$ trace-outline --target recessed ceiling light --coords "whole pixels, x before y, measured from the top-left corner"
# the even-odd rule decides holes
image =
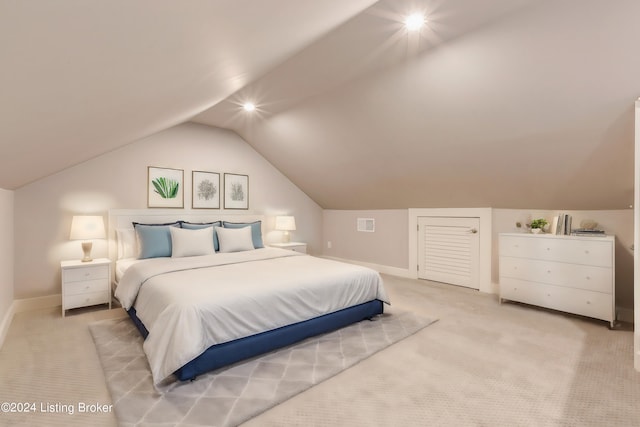
[[[243,107],[245,111],[250,112],[254,111],[256,107],[255,106],[253,103],[249,102],[248,102],[244,104]]]
[[[404,22],[405,26],[408,31],[417,31],[421,29],[425,24],[426,20],[424,14],[420,13],[413,13],[405,18]]]

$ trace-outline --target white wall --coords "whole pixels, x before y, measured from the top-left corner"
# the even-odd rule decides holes
[[[2,189],[0,189],[0,346],[2,345],[4,334],[8,328],[12,316],[10,312],[14,297],[14,231],[13,227],[14,213],[14,192]]]
[[[249,174],[249,212],[264,215],[288,214],[296,216],[297,230],[291,233],[292,240],[307,241],[311,253],[321,251],[322,209],[294,185],[236,134],[226,130],[189,123],[171,128],[23,187],[15,191],[15,231],[16,235],[15,272],[15,299],[60,294],[59,261],[66,259],[79,259],[82,255],[80,243],[68,241],[71,219],[74,214],[102,214],[106,216],[108,209],[139,209],[147,207],[147,167],[152,166],[184,169],[185,196],[184,205],[188,210],[191,206],[191,174],[192,170]],[[94,242],[93,257],[108,256],[107,240]],[[278,239],[277,232],[273,232],[266,239]]]
[[[406,232],[408,225],[408,211],[403,209],[392,210],[323,210],[323,255],[405,269],[408,269],[408,237]],[[373,218],[375,222],[375,232],[358,232],[356,228],[357,218]],[[331,241],[331,249],[327,246]]]

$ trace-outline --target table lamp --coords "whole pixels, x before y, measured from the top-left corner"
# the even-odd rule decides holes
[[[276,216],[275,227],[276,230],[284,231],[282,243],[290,243],[290,238],[289,231],[293,231],[297,229],[296,228],[295,220],[294,216]]]
[[[92,261],[91,255],[92,245],[91,239],[103,239],[106,237],[104,223],[102,216],[84,216],[73,216],[70,235],[70,240],[83,240],[82,245],[84,256],[81,261],[84,262],[88,262]]]

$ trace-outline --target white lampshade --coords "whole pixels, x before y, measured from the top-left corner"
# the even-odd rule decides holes
[[[292,231],[296,230],[295,217],[293,216],[276,216],[275,229],[283,231]]]
[[[91,239],[104,239],[106,236],[103,217],[101,216],[73,216],[70,234],[70,240],[84,240],[82,247],[84,253],[83,262],[88,262],[92,260],[90,254],[93,242],[87,241]]]
[[[290,239],[289,231],[297,230],[296,229],[295,219],[294,216],[276,216],[275,225],[275,229],[278,230],[284,231],[283,236],[283,243],[289,243]]]

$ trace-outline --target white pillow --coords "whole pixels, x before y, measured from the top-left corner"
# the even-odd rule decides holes
[[[246,227],[234,229],[232,228],[215,227],[217,235],[218,235],[220,252],[235,252],[255,249],[252,240],[251,227]]]
[[[135,230],[132,228],[124,228],[122,229],[116,229],[117,247],[118,252],[117,255],[117,259],[133,258],[137,258],[138,251]]]
[[[169,227],[172,241],[172,258],[194,256],[209,255],[215,253],[213,241],[213,227],[208,227],[201,229],[185,229],[174,227]]]

